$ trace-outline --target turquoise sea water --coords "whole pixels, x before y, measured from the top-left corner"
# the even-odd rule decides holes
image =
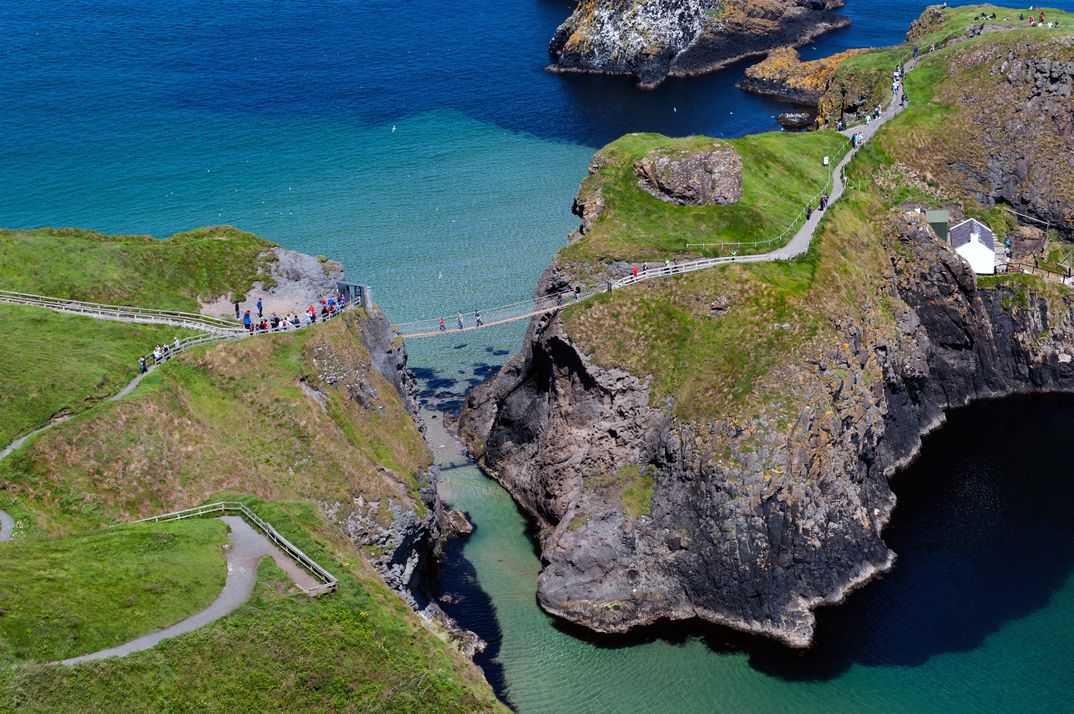
[[[1074,683],[1074,521],[1068,516],[1074,481],[1053,450],[1074,431],[1074,399],[1040,397],[990,403],[953,413],[949,426],[927,438],[921,458],[894,482],[899,504],[885,539],[900,556],[894,571],[851,596],[846,604],[821,610],[814,650],[796,653],[715,627],[666,627],[629,638],[578,638],[535,608],[533,596],[539,564],[529,539],[518,535],[527,525],[508,496],[471,465],[449,470],[447,497],[471,515],[478,529],[448,561],[449,592],[461,600],[448,610],[479,627],[492,644],[488,669],[518,711],[533,712],[774,712],[1071,711]],[[967,450],[967,444],[1001,425],[1003,452]]]
[[[734,89],[743,66],[641,93],[629,79],[545,74],[547,40],[573,4],[569,0],[437,1],[429,0],[213,0],[164,3],[141,0],[4,0],[0,10],[0,226],[66,225],[160,235],[216,222],[238,225],[291,248],[342,259],[351,278],[372,284],[377,300],[397,322],[514,301],[530,294],[537,276],[577,222],[568,209],[593,150],[629,130],[728,136],[772,129],[779,105]],[[523,520],[504,491],[467,464],[445,471],[444,496],[470,513],[479,529],[455,548],[443,571],[444,588],[465,593],[455,612],[494,644],[481,661],[490,678],[520,711],[915,710],[1069,710],[1074,632],[1074,587],[1069,578],[1070,520],[1063,512],[1038,512],[1040,503],[1061,503],[1067,468],[1053,445],[1065,443],[1061,431],[1036,446],[1051,458],[1025,473],[1018,464],[938,464],[899,483],[944,484],[942,492],[906,490],[890,537],[901,557],[897,571],[822,617],[817,650],[801,657],[720,631],[672,628],[630,640],[596,641],[557,628],[534,604],[537,560]],[[459,339],[416,341],[409,348],[430,406],[453,408],[462,389],[490,373],[518,346],[524,327],[516,324]],[[856,24],[803,49],[804,56],[897,41],[925,3],[850,0],[846,12]],[[1020,419],[1031,425],[1046,424],[1071,407],[1065,402],[1025,409]],[[955,502],[953,513],[934,506]]]

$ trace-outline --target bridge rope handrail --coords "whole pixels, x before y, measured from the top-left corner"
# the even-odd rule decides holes
[[[577,291],[567,291],[534,297],[524,300],[481,310],[482,324],[465,324],[466,319],[476,320],[473,312],[463,313],[464,324],[461,330],[456,322],[449,325],[447,321],[453,319],[458,313],[445,317],[446,325],[440,330],[438,317],[393,324],[402,337],[423,337],[446,333],[468,332],[481,327],[489,327],[553,311],[568,304],[582,301],[602,292],[616,289],[647,279],[691,272],[716,265],[734,262],[757,262],[773,260],[766,253],[753,256],[714,257],[673,263],[658,267],[639,271],[636,276],[632,274],[601,286]],[[769,245],[777,241],[784,241],[791,232],[799,227],[806,212],[804,207],[780,234],[771,238],[750,242],[729,242],[713,244],[687,244],[688,247],[716,245],[727,248]],[[834,155],[836,159],[830,161],[825,183],[810,201],[815,201],[829,191],[833,183],[836,166],[847,154],[853,141],[848,140],[839,147]]]

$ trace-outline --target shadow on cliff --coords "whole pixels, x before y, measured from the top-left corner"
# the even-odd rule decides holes
[[[814,647],[800,652],[720,627],[695,623],[668,623],[620,637],[600,637],[560,623],[559,628],[602,647],[625,647],[659,638],[677,644],[699,636],[716,653],[747,653],[752,668],[789,681],[825,680],[838,676],[854,664],[869,666],[917,666],[937,655],[972,651],[1008,623],[1046,607],[1074,570],[1074,519],[1070,518],[1074,484],[1065,447],[1074,429],[1074,396],[1045,395],[1016,397],[981,403],[951,413],[948,425],[926,439],[920,458],[894,479],[893,486],[900,501],[884,539],[899,556],[893,571],[850,596],[844,604],[818,609]]]

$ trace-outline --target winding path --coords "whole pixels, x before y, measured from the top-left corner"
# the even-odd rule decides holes
[[[24,444],[29,439],[62,423],[71,418],[72,415],[65,415],[51,421],[47,424],[16,439],[0,451],[0,460],[5,458]],[[116,393],[108,397],[103,401],[115,401],[122,398],[131,393],[148,373],[157,367],[155,365],[150,367],[146,373],[140,373]],[[14,518],[9,514],[0,508],[0,542],[8,541],[12,538],[14,527]]]
[[[12,534],[14,527],[14,519],[6,512],[0,509],[0,541],[6,541],[11,539]]]
[[[645,280],[676,275],[730,263],[768,262],[792,259],[808,251],[817,228],[823,217],[824,211],[814,210],[787,243],[776,249],[765,253],[730,257],[708,258],[670,263],[654,268],[646,269],[613,282],[607,287],[601,286],[576,294],[567,293],[565,299],[555,296],[542,296],[530,300],[486,310],[486,320],[480,325],[475,323],[458,328],[439,329],[434,318],[395,325],[398,331],[404,338],[417,338],[445,336],[482,329],[526,319],[552,312],[610,289],[614,290]],[[851,148],[830,171],[829,207],[842,196],[845,190],[844,170],[862,144],[868,142],[884,124],[903,110],[902,99],[905,90],[900,82],[899,91],[891,99],[879,118],[868,123],[846,129],[840,133],[848,138],[860,133],[862,140],[858,147]],[[775,239],[733,245],[741,247],[757,246],[772,243]],[[916,65],[918,60],[910,60],[904,64],[904,74]],[[827,182],[820,193],[824,193],[828,188]]]
[[[271,556],[278,567],[288,574],[294,583],[304,590],[315,588],[321,583],[280,552],[265,536],[258,532],[238,516],[222,516],[222,520],[230,527],[231,544],[225,556],[228,570],[225,584],[221,592],[207,608],[166,628],[140,637],[120,645],[88,654],[62,660],[57,663],[68,665],[112,657],[119,657],[152,648],[163,640],[191,632],[222,618],[234,611],[249,599],[256,581],[258,563],[263,556]]]

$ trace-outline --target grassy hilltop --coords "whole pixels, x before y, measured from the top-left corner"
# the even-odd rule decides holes
[[[0,306],[7,337],[0,345],[0,365],[9,377],[0,391],[3,444],[61,414],[75,414],[0,461],[0,506],[16,518],[15,540],[0,545],[0,611],[11,614],[0,618],[0,711],[139,711],[186,710],[487,711],[501,708],[475,666],[416,616],[364,559],[369,554],[324,515],[322,504],[378,503],[381,526],[392,521],[389,505],[423,514],[419,479],[432,458],[394,385],[376,370],[361,334],[373,319],[358,310],[314,328],[192,350],[156,369],[126,399],[104,401],[134,375],[136,357],[157,343],[184,334],[172,328],[98,321],[26,307]],[[25,291],[164,308],[196,309],[199,298],[240,293],[265,277],[267,242],[233,229],[212,228],[160,240],[138,237],[107,237],[81,230],[0,232],[0,285]],[[224,525],[216,520],[133,526],[116,525],[133,519],[223,498],[242,500],[340,579],[339,592],[315,599],[290,594],[290,581],[270,562],[262,563],[254,597],[236,612],[212,625],[129,657],[61,668],[44,662],[117,644],[181,619],[211,602],[222,586]]]
[[[1074,15],[1046,9],[1046,16],[1062,21],[1063,30],[1032,29],[1017,20],[1017,11],[991,6],[956,8],[931,21],[915,23],[915,39],[903,46],[865,52],[843,61],[838,72],[870,67],[886,76],[888,97],[892,67],[914,45],[961,35],[984,12],[1015,19],[980,37],[953,42],[923,60],[905,81],[912,104],[882,129],[848,166],[849,188],[840,201],[828,211],[806,256],[789,263],[728,266],[639,284],[565,309],[563,319],[573,340],[600,365],[620,367],[653,380],[652,399],[673,398],[678,417],[701,421],[756,414],[761,408],[785,406],[785,418],[792,419],[799,399],[788,365],[838,345],[835,324],[841,316],[859,314],[865,305],[881,321],[886,312],[880,287],[888,278],[891,261],[880,240],[890,230],[891,210],[902,204],[937,205],[961,202],[968,214],[984,219],[1001,233],[1015,222],[1002,209],[979,202],[982,186],[972,178],[986,174],[989,159],[998,149],[992,127],[1017,118],[1017,87],[998,86],[986,58],[1004,57],[1054,60],[1074,58]],[[581,197],[599,186],[609,206],[582,237],[559,252],[558,260],[566,273],[583,278],[616,261],[695,257],[686,242],[755,240],[786,224],[823,180],[815,157],[837,143],[824,131],[803,135],[762,135],[737,142],[748,178],[741,203],[700,209],[659,202],[637,187],[631,162],[651,150],[672,145],[706,146],[708,138],[673,140],[653,135],[633,135],[612,143],[598,153],[599,170],[582,184]],[[1074,206],[1074,167],[1062,164],[1067,153],[1045,149],[1064,145],[1062,137],[1046,134],[1041,160],[1047,168],[1047,186]],[[760,182],[761,200],[749,200],[749,167],[762,165],[773,148],[778,156]],[[1011,276],[1012,280],[1044,285],[1031,277]],[[765,221],[755,216],[770,205]]]
[[[88,301],[161,309],[198,311],[198,297],[210,299],[229,293],[240,301],[256,281],[265,281],[270,288],[269,264],[275,257],[269,252],[276,244],[229,226],[213,226],[175,234],[163,240],[145,235],[108,235],[76,228],[16,230],[0,230],[0,289]]]

